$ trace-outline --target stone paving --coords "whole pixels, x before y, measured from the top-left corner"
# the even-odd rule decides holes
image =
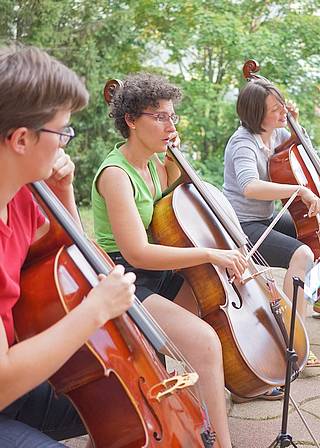
[[[256,400],[248,403],[236,404],[232,403],[229,412],[229,422],[231,435],[234,448],[268,448],[277,437],[281,430],[283,401],[274,401]],[[300,374],[299,378],[292,383],[290,388],[291,396],[297,405],[316,439],[320,444],[320,367],[308,367]],[[287,432],[291,437],[296,446],[306,448],[317,446],[313,441],[296,410],[290,402]],[[320,319],[315,319],[313,316],[312,306],[308,306],[308,316],[306,319],[306,326],[310,341],[312,351],[320,358]],[[276,269],[274,275],[278,284],[281,286],[285,270],[280,269]],[[282,448],[278,442],[277,448]]]
[[[235,448],[268,448],[280,433],[282,418],[283,401],[274,401],[256,400],[248,403],[236,404],[231,402],[227,394],[229,410],[229,422],[233,446]],[[311,429],[317,441],[320,441],[320,368],[312,367],[304,370],[298,379],[291,384],[291,395]],[[304,448],[309,448],[317,446],[313,441],[294,407],[290,404],[287,433],[291,435],[293,441],[296,446]],[[313,318],[311,307],[309,307],[309,314],[306,320],[306,326],[310,338],[311,348],[316,355],[320,357],[320,319]],[[66,446],[72,448],[86,448],[87,437],[76,438],[65,442]],[[281,280],[283,274],[280,273],[279,280]],[[278,443],[277,448],[283,448]]]
[[[256,400],[252,402],[239,404],[232,404],[229,414],[229,421],[232,440],[235,448],[267,448],[278,435],[281,429],[283,401],[274,401]],[[317,441],[320,441],[320,368],[312,367],[304,370],[298,379],[291,384],[291,395],[311,429]],[[301,447],[312,447],[316,446],[293,406],[290,404],[287,433],[291,435],[296,446]],[[311,347],[314,352],[320,357],[320,320],[312,318],[311,315],[307,317],[306,324],[308,333],[310,337]],[[277,447],[281,448],[278,443]]]

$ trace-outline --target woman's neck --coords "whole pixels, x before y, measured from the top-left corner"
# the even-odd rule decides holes
[[[269,131],[266,131],[261,133],[261,138],[264,144],[268,147],[270,147],[271,138],[273,133],[273,130]]]
[[[6,225],[8,222],[8,206],[6,206],[0,210],[0,218]]]
[[[13,198],[17,193],[20,190],[21,186],[17,187],[9,184],[5,185],[2,185],[0,189],[0,218],[5,222],[6,222],[7,216],[7,209],[8,205]]]
[[[140,145],[134,143],[129,141],[127,141],[120,149],[122,153],[130,164],[137,168],[142,170],[147,168],[150,159],[152,154]]]
[[[0,191],[0,213],[6,213],[8,204],[13,198],[20,189],[20,188],[26,183],[22,181],[22,174],[19,170],[18,166],[12,163],[5,157],[0,157],[0,165],[2,169]]]

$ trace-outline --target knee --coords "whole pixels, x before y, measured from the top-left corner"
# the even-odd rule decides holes
[[[310,269],[314,260],[314,255],[311,249],[306,245],[302,245],[295,251],[291,259],[290,263],[290,267],[295,267],[295,266],[305,270]]]
[[[194,348],[196,353],[201,357],[209,358],[217,360],[222,359],[222,348],[220,340],[216,332],[210,325],[203,321],[199,321],[202,323],[199,326],[197,333],[197,337],[194,340]]]

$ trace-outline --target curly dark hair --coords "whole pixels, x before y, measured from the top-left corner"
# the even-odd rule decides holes
[[[163,77],[158,75],[147,73],[138,73],[128,75],[123,82],[123,86],[118,88],[115,92],[110,105],[111,111],[109,115],[114,119],[115,128],[120,131],[123,137],[128,138],[130,132],[125,119],[125,114],[129,115],[133,118],[138,118],[147,107],[151,106],[156,108],[159,107],[159,100],[172,100],[174,104],[178,103],[182,98],[182,94],[179,88],[171,84]]]

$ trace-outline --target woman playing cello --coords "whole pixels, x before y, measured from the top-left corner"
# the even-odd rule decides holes
[[[163,164],[157,155],[166,151],[169,141],[179,146],[179,139],[175,125],[179,122],[173,106],[181,97],[179,89],[158,76],[147,74],[137,74],[126,77],[123,85],[114,94],[111,104],[111,115],[114,119],[116,127],[125,139],[110,152],[98,170],[93,183],[92,200],[94,215],[95,232],[99,245],[105,249],[114,261],[125,265],[126,269],[137,273],[136,294],[177,347],[182,351],[200,376],[200,385],[208,407],[210,418],[217,435],[217,446],[230,448],[231,444],[227,421],[224,391],[224,381],[222,357],[219,339],[211,327],[192,313],[193,301],[188,287],[174,270],[210,262],[228,268],[238,277],[243,273],[246,266],[245,258],[236,250],[220,250],[200,248],[178,248],[153,244],[148,235],[148,230],[152,217],[155,201],[161,198],[162,191],[178,177],[177,167],[167,155]]]
[[[298,114],[293,104],[286,103],[280,91],[270,83],[263,80],[250,81],[241,91],[237,101],[237,112],[242,124],[229,139],[225,152],[224,193],[231,203],[237,214],[242,227],[252,243],[256,242],[274,218],[274,200],[289,198],[298,188],[301,199],[308,208],[310,216],[315,216],[320,210],[320,199],[308,188],[295,185],[275,183],[270,181],[268,170],[268,162],[276,147],[289,139],[290,133],[286,130],[288,110],[296,118]],[[314,257],[310,248],[297,240],[294,225],[288,211],[275,226],[260,246],[259,251],[269,265],[287,268],[284,283],[284,291],[290,299],[293,292],[292,277],[296,276],[304,279],[306,271],[311,267]],[[303,292],[300,287],[298,302],[298,311],[303,319],[306,313],[306,302],[303,296]],[[314,354],[310,352],[307,366],[316,366],[320,364]]]
[[[79,221],[74,201],[72,184],[74,165],[62,149],[74,136],[73,129],[68,124],[71,113],[81,109],[88,103],[88,93],[76,74],[44,52],[34,47],[0,47],[0,84],[1,88],[0,111],[0,161],[1,169],[0,202],[0,442],[1,448],[22,447],[62,447],[56,440],[79,436],[87,432],[75,409],[65,397],[56,398],[46,379],[56,371],[86,342],[91,335],[107,321],[123,313],[132,305],[134,298],[134,273],[124,274],[124,267],[116,267],[108,278],[101,278],[99,284],[89,292],[88,297],[62,319],[45,331],[22,342],[15,343],[12,308],[19,299],[20,287],[20,272],[30,246],[48,231],[49,223],[39,209],[26,185],[37,180],[45,179],[77,222]],[[36,277],[33,281],[42,281]]]

